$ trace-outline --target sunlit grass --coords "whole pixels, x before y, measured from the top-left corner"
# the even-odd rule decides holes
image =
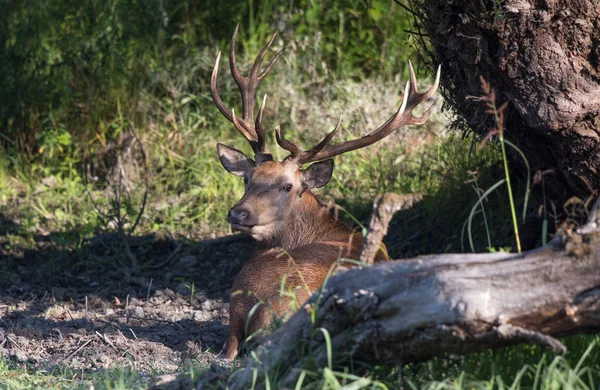
[[[128,368],[100,370],[94,372],[70,369],[66,367],[58,367],[45,370],[32,369],[30,370],[18,368],[7,359],[0,357],[0,390],[40,389],[86,389],[121,390],[146,389],[152,378],[148,374],[144,376]]]

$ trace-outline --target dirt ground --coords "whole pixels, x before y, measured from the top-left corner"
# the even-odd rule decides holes
[[[6,236],[0,237],[0,354],[23,368],[48,370],[62,366],[80,370],[129,366],[139,372],[150,376],[182,369],[192,362],[207,363],[216,359],[227,334],[229,289],[242,263],[256,248],[247,237],[240,235],[195,242],[151,235],[129,239],[126,246],[122,238],[114,234],[105,234],[77,246],[64,245],[64,236],[35,236],[35,249],[22,249]],[[138,266],[132,266],[133,255]]]

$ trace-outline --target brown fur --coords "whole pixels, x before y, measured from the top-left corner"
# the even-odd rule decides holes
[[[308,189],[294,204],[293,211],[288,213],[278,232],[265,242],[274,249],[262,250],[254,254],[244,265],[233,284],[230,302],[230,324],[228,338],[224,346],[225,356],[231,360],[235,357],[245,334],[250,335],[270,324],[273,318],[280,318],[295,310],[309,298],[312,293],[321,287],[328,273],[340,267],[337,261],[342,258],[357,259],[362,241],[362,234],[354,232],[347,225],[334,219]],[[295,290],[295,306],[290,296],[280,296],[282,279],[285,278],[285,291]],[[389,260],[383,247],[375,261]],[[250,312],[259,302],[260,304],[246,324]]]

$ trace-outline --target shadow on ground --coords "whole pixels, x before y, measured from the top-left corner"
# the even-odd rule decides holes
[[[107,233],[86,241],[77,241],[75,234],[58,232],[47,235],[26,235],[17,222],[0,215],[0,355],[25,368],[46,370],[61,366],[82,370],[126,366],[141,372],[162,372],[180,369],[191,361],[208,363],[217,357],[227,333],[229,289],[243,262],[257,247],[247,236],[237,235],[197,242],[152,234],[125,239],[117,234]]]

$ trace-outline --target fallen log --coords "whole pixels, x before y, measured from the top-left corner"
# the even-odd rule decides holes
[[[588,223],[576,232],[564,232],[544,247],[521,254],[502,253],[434,255],[396,261],[363,269],[350,270],[331,278],[324,288],[255,350],[246,367],[230,378],[229,389],[247,389],[254,383],[263,383],[266,373],[282,387],[294,386],[302,367],[326,367],[330,355],[334,363],[352,358],[373,364],[421,361],[447,353],[462,354],[519,343],[535,343],[549,347],[556,353],[565,353],[565,348],[556,337],[570,334],[600,331],[600,199],[592,209]]]

